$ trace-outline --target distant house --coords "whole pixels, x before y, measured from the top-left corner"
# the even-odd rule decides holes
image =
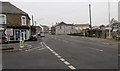
[[[39,26],[34,27],[36,28],[36,34],[40,34],[42,32],[42,28]]]
[[[92,29],[100,29],[100,27],[98,26],[93,26]]]
[[[56,28],[55,32],[56,34],[61,35],[65,35],[74,33],[74,25],[72,24],[67,24],[63,22],[59,22],[61,23],[57,23],[55,26],[55,30]]]
[[[24,40],[28,40],[30,36],[30,18],[27,13],[18,8],[12,4],[8,2],[0,2],[0,7],[2,7],[2,12],[0,8],[0,29],[4,30],[3,31],[2,34],[6,35],[4,36],[7,37],[7,41],[20,41],[20,39]]]
[[[41,25],[42,27],[42,32],[46,33],[49,32],[49,27],[45,25]]]
[[[56,28],[57,27],[53,26],[51,28],[51,34],[54,35],[56,34]]]
[[[76,33],[81,33],[83,30],[90,29],[90,25],[88,24],[75,24],[75,27]]]
[[[90,29],[90,25],[88,24],[74,24],[76,25],[72,24],[67,24],[63,22],[59,22],[61,23],[56,23],[55,25],[51,27],[51,32],[52,34],[63,35],[72,34],[70,35],[74,34],[78,34],[78,35],[84,32],[86,32],[84,31]]]

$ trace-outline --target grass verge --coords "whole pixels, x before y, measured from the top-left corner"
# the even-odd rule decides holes
[[[0,47],[0,50],[6,50],[15,49],[13,47]]]

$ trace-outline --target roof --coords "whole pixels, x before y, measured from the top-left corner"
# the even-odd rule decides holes
[[[91,25],[87,24],[75,24],[75,26],[84,27],[89,27]]]
[[[48,27],[49,26],[43,25],[40,26],[44,27]]]
[[[0,6],[2,6],[2,11],[0,11],[0,13],[8,13],[21,14],[27,15],[27,13],[18,8],[9,2],[0,2]]]
[[[111,27],[114,26],[120,26],[120,23],[114,23],[110,25]],[[105,26],[108,27],[109,27],[109,25]]]
[[[63,22],[59,22],[61,23],[57,23],[56,26],[62,25],[71,26],[75,26],[72,24],[67,24]]]

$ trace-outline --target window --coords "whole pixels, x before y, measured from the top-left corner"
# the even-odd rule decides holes
[[[6,24],[6,15],[0,14],[0,24]]]
[[[22,16],[22,25],[26,25],[26,17],[24,16]]]
[[[60,29],[63,29],[61,27],[60,25]]]

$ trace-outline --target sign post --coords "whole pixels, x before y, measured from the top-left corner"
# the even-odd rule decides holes
[[[13,29],[11,28],[7,28],[9,29],[6,29],[4,33],[6,34],[8,43],[9,43],[10,39],[10,36],[13,36]]]

